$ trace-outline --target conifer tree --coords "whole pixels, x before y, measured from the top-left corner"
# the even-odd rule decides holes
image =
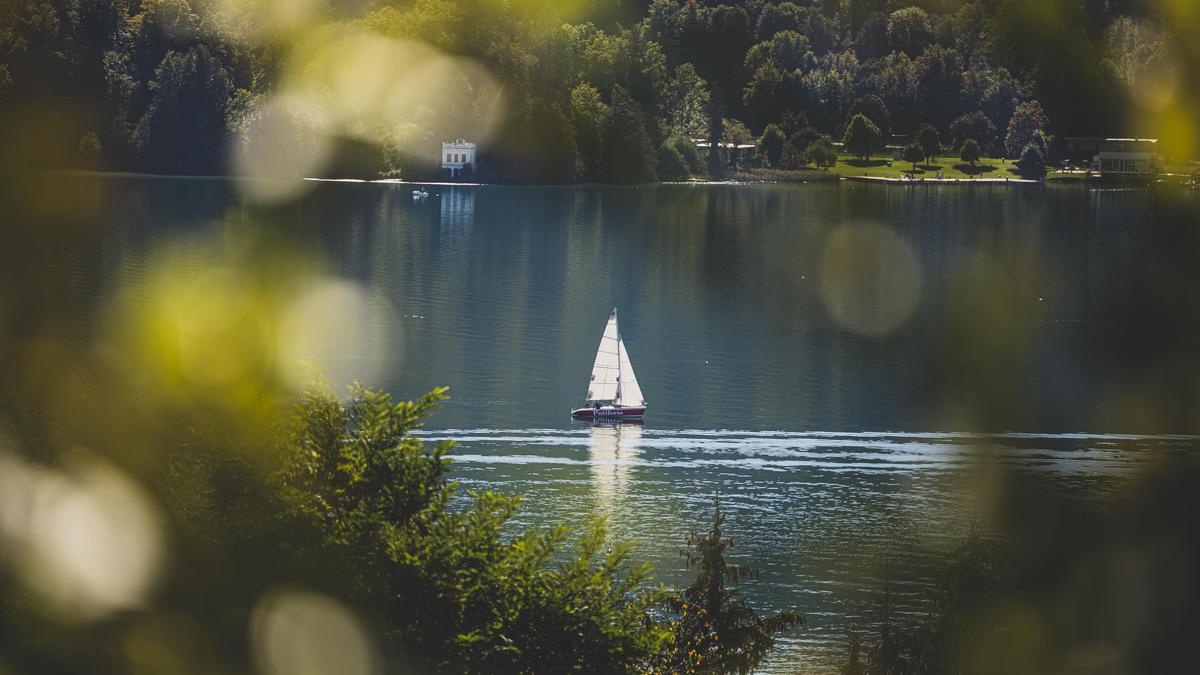
[[[696,578],[677,598],[675,604],[681,618],[676,626],[676,652],[686,661],[690,655],[691,663],[685,668],[679,663],[681,670],[721,673],[748,673],[759,666],[775,642],[775,635],[789,628],[805,624],[803,616],[789,610],[769,617],[761,617],[739,597],[735,586],[755,573],[751,568],[729,563],[725,553],[734,543],[721,532],[726,518],[721,511],[719,500],[715,499],[713,521],[707,533],[690,535],[685,555],[689,565],[697,570]]]

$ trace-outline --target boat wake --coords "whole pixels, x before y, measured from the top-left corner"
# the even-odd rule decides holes
[[[1187,451],[1200,447],[1200,436],[1075,433],[1051,434],[1017,433],[982,434],[947,432],[810,432],[649,429],[625,426],[572,429],[463,429],[427,430],[421,433],[429,441],[452,440],[460,446],[451,454],[458,463],[481,464],[580,465],[611,464],[677,469],[723,467],[769,471],[790,471],[809,467],[832,472],[898,472],[922,470],[960,470],[980,462],[997,462],[1053,472],[1098,474],[1124,471],[1136,466],[1156,451]]]

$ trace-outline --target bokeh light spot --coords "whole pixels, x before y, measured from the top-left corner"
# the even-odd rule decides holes
[[[350,281],[328,278],[319,280],[305,287],[286,308],[280,325],[278,342],[279,368],[292,386],[301,388],[309,374],[302,364],[312,364],[334,384],[340,386],[356,381],[374,382],[383,371],[386,362],[400,351],[399,333],[395,325],[395,315],[386,299],[371,296],[360,286]]]
[[[842,326],[854,332],[872,336],[882,336],[894,330],[910,316],[920,296],[922,284],[919,264],[908,243],[888,228],[876,225],[849,225],[839,227],[828,236],[823,252],[820,288],[821,297],[830,315]]]
[[[267,675],[368,675],[378,671],[378,661],[374,647],[359,619],[339,602],[325,596],[309,592],[287,591],[269,595],[258,604],[252,617],[251,636],[256,659],[260,671]]]
[[[240,135],[232,156],[236,175],[245,179],[238,186],[247,197],[264,202],[276,202],[295,198],[307,187],[304,178],[316,175],[329,159],[332,149],[329,127],[322,107],[315,99],[298,94],[282,94],[269,99],[246,124],[245,132]]]
[[[14,456],[0,455],[0,538],[21,578],[32,588],[42,593],[64,618],[90,620],[120,609],[135,607],[143,601],[161,566],[164,544],[156,507],[138,486],[114,468],[95,459],[80,456],[69,461],[66,472],[32,465]]]

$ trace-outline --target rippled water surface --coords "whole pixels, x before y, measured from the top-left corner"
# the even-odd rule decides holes
[[[1129,280],[1153,260],[1154,232],[1145,192],[1090,192],[1082,189],[949,187],[916,190],[884,186],[666,186],[631,188],[436,187],[430,200],[414,203],[404,185],[320,184],[300,202],[266,218],[247,208],[228,181],[91,179],[109,211],[96,295],[146,275],[146,260],[157,251],[213,239],[204,256],[234,255],[241,235],[271,226],[283,232],[313,267],[363,288],[382,345],[369,354],[347,351],[317,355],[319,363],[339,376],[357,376],[406,398],[448,384],[453,398],[429,423],[427,438],[456,440],[454,474],[465,485],[527,494],[521,524],[580,523],[597,514],[608,517],[618,537],[634,539],[667,584],[687,581],[678,552],[690,529],[703,527],[716,494],[728,510],[734,558],[761,571],[745,591],[757,608],[801,610],[809,621],[770,658],[769,671],[830,670],[849,630],[872,631],[883,575],[905,580],[895,588],[901,610],[917,612],[939,554],[958,541],[984,510],[989,478],[1003,468],[1037,474],[1086,501],[1102,502],[1153,449],[1191,448],[1188,437],[1141,436],[1113,410],[1123,367],[1096,347],[1094,335],[1123,328],[1109,308],[1130,301]],[[614,306],[650,409],[644,425],[599,428],[571,422],[566,412],[581,401],[606,314]],[[965,414],[969,395],[1005,401],[986,418]],[[964,385],[975,377],[997,384],[980,392]],[[88,321],[88,309],[64,308],[71,320]]]
[[[653,561],[665,583],[687,584],[689,577],[679,556],[679,545],[711,510],[711,496],[719,494],[730,519],[726,531],[735,538],[735,559],[753,562],[761,574],[745,591],[758,608],[802,610],[809,625],[780,643],[769,664],[771,672],[823,672],[837,665],[848,629],[870,632],[878,622],[880,593],[885,575],[892,577],[895,602],[901,612],[921,612],[935,559],[958,542],[981,517],[980,476],[996,476],[996,467],[1039,473],[1086,500],[1101,500],[1122,487],[1123,481],[1151,449],[1191,448],[1191,438],[1090,435],[799,432],[666,430],[626,425],[569,429],[452,429],[427,432],[430,439],[452,439],[460,444],[454,470],[466,488],[508,488],[530,495],[522,524],[538,525],[557,518],[579,523],[596,514],[608,518],[620,538],[640,541],[639,553]]]

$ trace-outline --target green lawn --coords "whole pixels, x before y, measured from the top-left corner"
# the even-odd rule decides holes
[[[953,179],[1017,177],[1011,170],[1012,165],[997,159],[983,158],[976,162],[975,167],[963,162],[956,157],[945,156],[933,159],[928,166],[924,163],[918,164],[915,173],[911,164],[903,161],[896,161],[883,157],[876,157],[869,160],[862,160],[849,155],[839,154],[838,162],[830,171],[843,176],[867,176],[891,178],[899,178],[910,176],[917,178],[936,178],[937,172],[941,169],[945,178]]]

